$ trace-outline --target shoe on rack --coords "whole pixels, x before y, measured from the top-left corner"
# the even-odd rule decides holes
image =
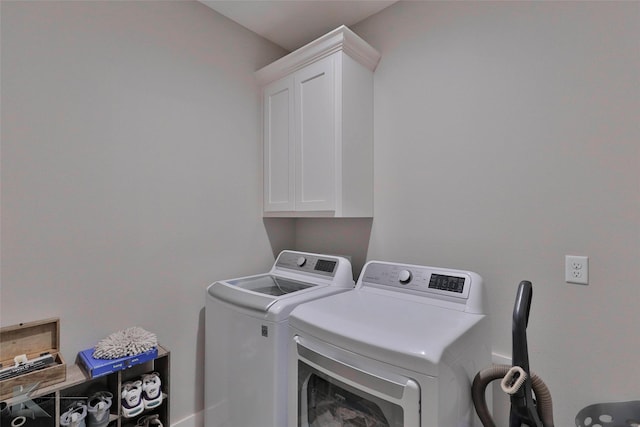
[[[106,391],[102,391],[96,393],[89,397],[87,405],[88,407],[88,427],[105,427],[109,422],[110,409],[112,405],[112,401],[113,397],[112,393]]]
[[[148,415],[144,416],[139,419],[138,420],[136,426],[139,427],[163,427],[163,425],[159,418],[159,414],[154,414],[152,415]]]
[[[86,427],[85,420],[87,414],[87,406],[84,402],[80,401],[76,401],[71,404],[67,409],[60,417],[60,425],[64,427]]]
[[[142,380],[135,380],[137,381],[126,382],[122,385],[121,394],[122,411],[125,418],[130,418],[139,415],[144,409],[144,404],[142,400]]]
[[[142,380],[142,400],[143,400],[145,409],[150,409],[154,408],[158,406],[162,403],[162,399],[161,382],[159,374],[157,372],[153,372],[153,373],[142,375],[141,382]]]

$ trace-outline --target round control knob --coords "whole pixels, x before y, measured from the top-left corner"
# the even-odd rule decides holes
[[[299,267],[303,267],[306,262],[307,261],[305,257],[303,256],[299,256],[296,262]]]
[[[412,278],[412,275],[410,271],[408,270],[401,270],[399,274],[399,282],[403,284],[406,284],[410,282]]]

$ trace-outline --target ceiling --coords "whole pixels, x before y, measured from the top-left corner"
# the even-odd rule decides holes
[[[266,0],[198,0],[202,3],[243,26],[289,51],[296,49],[343,24],[348,26],[353,25],[396,2],[397,0],[282,0],[278,1]]]

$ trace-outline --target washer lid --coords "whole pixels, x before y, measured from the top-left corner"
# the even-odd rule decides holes
[[[264,274],[231,280],[224,282],[217,282],[210,287],[208,291],[211,296],[238,306],[249,308],[261,311],[267,311],[271,305],[277,301],[278,297],[313,287],[313,284],[276,276],[269,274]]]
[[[467,346],[464,336],[472,332],[485,319],[484,315],[467,313],[424,303],[418,299],[397,298],[398,293],[379,290],[356,289],[349,292],[338,294],[304,304],[294,309],[289,319],[290,326],[302,336],[309,335],[333,345],[375,360],[429,375],[438,376],[438,366],[461,356]]]

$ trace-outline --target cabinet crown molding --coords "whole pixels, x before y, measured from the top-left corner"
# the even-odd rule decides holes
[[[336,52],[342,51],[349,56],[373,72],[377,66],[381,56],[379,52],[347,27],[343,25],[334,30],[255,72],[256,77],[260,85],[267,84]]]

